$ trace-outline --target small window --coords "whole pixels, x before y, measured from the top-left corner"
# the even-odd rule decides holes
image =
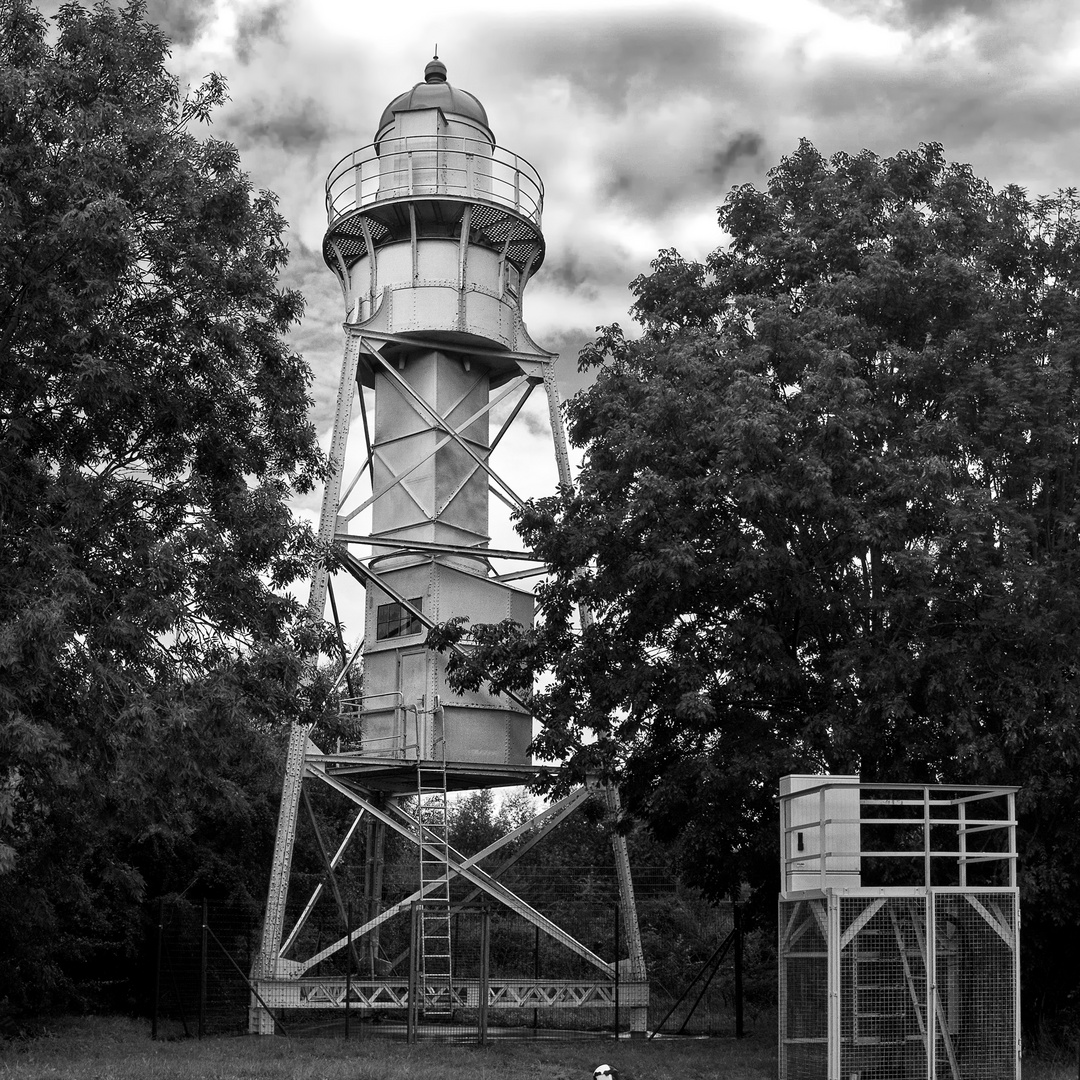
[[[393,603],[377,606],[377,628],[376,639],[381,640],[420,633],[423,627],[420,619],[401,603]],[[418,611],[422,610],[422,599],[418,597],[408,599],[408,604]]]

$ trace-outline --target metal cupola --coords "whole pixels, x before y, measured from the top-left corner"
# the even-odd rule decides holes
[[[376,136],[376,144],[392,134],[388,130],[395,125],[397,114],[438,108],[446,117],[452,117],[459,123],[475,126],[494,146],[494,138],[491,132],[486,111],[480,101],[472,94],[454,87],[447,82],[447,66],[436,55],[426,66],[423,81],[414,85],[412,89],[393,99],[383,112]],[[397,133],[402,135],[410,133],[401,128]]]
[[[525,285],[544,260],[545,246],[541,225],[544,189],[539,174],[526,159],[496,144],[480,100],[446,81],[446,66],[436,58],[427,65],[425,80],[392,101],[384,111],[373,142],[346,156],[332,169],[327,184],[328,226],[323,245],[323,257],[342,285],[347,321],[394,334],[431,334],[538,354],[545,353],[529,337],[521,317],[521,299]],[[511,370],[502,365],[495,382]]]

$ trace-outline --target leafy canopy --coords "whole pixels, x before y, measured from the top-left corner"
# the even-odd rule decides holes
[[[1080,652],[1080,199],[1074,189],[1034,200],[1014,186],[997,191],[931,144],[884,159],[869,152],[825,158],[806,141],[769,173],[767,188],[733,188],[718,212],[730,240],[699,264],[664,250],[632,287],[638,338],[608,326],[580,357],[596,381],[567,404],[570,438],[585,457],[575,488],[529,504],[517,522],[525,543],[551,564],[552,576],[539,590],[537,626],[472,627],[475,652],[450,662],[461,685],[483,681],[524,694],[542,725],[535,751],[565,764],[564,779],[595,771],[621,781],[626,806],[682,849],[684,871],[718,895],[749,881],[770,907],[777,874],[774,797],[778,776],[789,770],[860,771],[866,779],[1023,783],[1026,905],[1049,919],[1080,910],[1080,851],[1068,819],[1080,795],[1077,656]],[[466,632],[459,624],[433,637],[435,646]],[[578,603],[593,614],[583,627],[573,616]]]
[[[283,337],[302,312],[301,296],[276,284],[287,257],[274,195],[253,189],[231,144],[193,132],[225,98],[225,81],[213,75],[186,98],[167,69],[168,43],[135,0],[124,7],[63,5],[52,29],[27,0],[0,0],[0,909],[0,983],[46,1000],[83,947],[125,950],[139,930],[129,913],[146,888],[182,888],[181,876],[212,863],[229,879],[228,844],[213,832],[231,819],[241,833],[266,812],[269,732],[318,702],[299,691],[302,645],[314,633],[284,588],[309,570],[315,544],[288,511],[290,492],[309,490],[324,467],[307,414],[309,371]]]

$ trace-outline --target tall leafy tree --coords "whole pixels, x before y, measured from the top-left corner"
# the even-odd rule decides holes
[[[131,917],[147,889],[182,888],[196,870],[226,892],[249,885],[239,868],[272,826],[269,749],[275,728],[303,712],[318,713],[318,692],[301,686],[303,646],[320,628],[306,623],[285,588],[308,568],[315,544],[290,513],[286,500],[316,482],[323,464],[307,414],[309,371],[283,338],[303,308],[300,295],[276,284],[287,255],[274,195],[253,189],[233,146],[194,131],[225,97],[225,82],[213,75],[186,98],[167,69],[168,43],[134,0],[121,9],[66,3],[51,28],[27,0],[0,0],[0,984],[14,1001],[40,1004],[64,999],[78,965],[99,974],[132,949],[139,922]]]
[[[608,326],[580,357],[596,381],[567,405],[570,437],[585,457],[575,488],[529,504],[518,523],[526,543],[552,565],[552,577],[540,589],[536,627],[475,627],[472,657],[452,660],[458,680],[523,691],[543,726],[535,749],[565,763],[569,778],[594,770],[621,779],[627,806],[682,849],[685,872],[718,895],[749,882],[769,910],[777,879],[774,795],[779,774],[794,768],[858,771],[867,779],[1021,784],[1025,956],[1042,970],[1038,991],[1060,1006],[1075,988],[1080,949],[1080,844],[1074,824],[1080,792],[1077,661],[1080,635],[1080,200],[1074,189],[1037,199],[1012,186],[996,191],[933,144],[882,159],[869,152],[826,158],[805,141],[770,172],[766,189],[733,188],[718,213],[729,240],[700,264],[665,250],[632,286],[639,337]],[[432,639],[439,647],[468,628],[452,625]],[[592,613],[583,627],[573,617],[578,603]]]

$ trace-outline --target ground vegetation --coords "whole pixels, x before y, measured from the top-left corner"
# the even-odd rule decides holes
[[[254,190],[232,145],[210,135],[207,125],[228,91],[217,74],[185,93],[168,69],[168,43],[136,0],[124,6],[65,4],[49,22],[26,0],[0,0],[0,996],[25,1009],[102,1003],[121,987],[143,940],[142,906],[148,897],[192,888],[218,895],[249,896],[265,879],[280,780],[279,732],[292,719],[319,716],[320,685],[306,677],[304,656],[321,640],[322,625],[309,621],[287,588],[310,571],[317,545],[289,509],[289,498],[317,483],[324,466],[308,416],[310,373],[285,336],[302,311],[302,297],[277,283],[287,257],[283,221],[271,192]]]

